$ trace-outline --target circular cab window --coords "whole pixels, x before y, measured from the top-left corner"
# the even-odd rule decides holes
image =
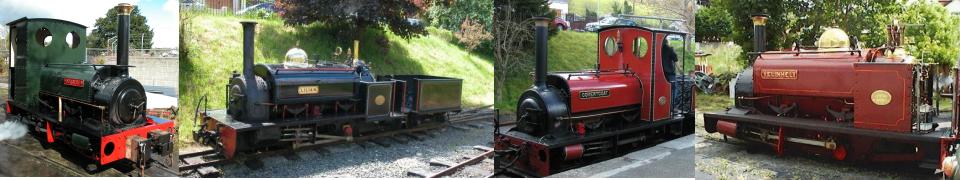
[[[615,52],[616,54],[617,48],[617,43],[615,39],[613,37],[609,36],[608,36],[605,41],[604,44],[604,48],[606,55],[611,56],[613,56]]]
[[[35,36],[37,43],[45,47],[49,46],[52,42],[53,38],[52,33],[46,28],[42,28],[38,30]]]
[[[71,32],[67,34],[66,33],[65,41],[69,48],[77,48],[80,43],[80,41],[79,37],[76,32]]]
[[[646,56],[648,49],[648,43],[645,39],[641,37],[637,37],[634,42],[632,47],[632,51],[635,56],[638,57],[642,57]]]

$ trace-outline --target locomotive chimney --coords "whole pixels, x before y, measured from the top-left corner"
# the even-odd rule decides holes
[[[753,38],[754,52],[761,52],[765,51],[765,44],[766,46],[765,35],[766,35],[765,30],[766,23],[768,16],[764,14],[756,14],[751,17],[753,24]]]
[[[246,80],[248,85],[251,84],[256,84],[253,73],[254,59],[254,45],[255,27],[257,23],[252,21],[245,21],[241,22],[243,29],[243,75]]]
[[[133,6],[127,3],[120,3],[117,7],[118,12],[117,39],[116,49],[117,53],[117,65],[125,66],[129,64],[129,53],[130,15],[132,11]],[[127,75],[129,69],[125,68],[121,68],[121,75]]]
[[[547,59],[547,49],[548,33],[547,31],[548,25],[551,19],[543,17],[536,17],[532,19],[535,21],[535,43],[536,49],[535,56],[536,60],[535,79],[535,86],[539,89],[546,88]]]

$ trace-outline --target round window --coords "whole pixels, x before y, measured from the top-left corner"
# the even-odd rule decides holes
[[[616,54],[617,48],[617,44],[616,40],[612,37],[607,37],[604,43],[604,47],[605,53],[609,56],[613,56],[615,52]]]
[[[69,48],[77,48],[80,43],[80,41],[79,37],[76,32],[71,32],[67,34],[66,33],[66,37],[65,41]]]
[[[37,43],[38,43],[45,47],[50,45],[51,44],[53,39],[52,34],[47,28],[42,28],[38,30],[35,36]]]
[[[634,41],[632,48],[632,53],[637,57],[642,57],[646,56],[648,49],[648,43],[645,38],[639,37]]]

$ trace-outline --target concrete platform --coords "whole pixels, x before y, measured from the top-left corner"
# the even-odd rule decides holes
[[[665,142],[655,146],[641,150],[619,157],[580,168],[570,170],[549,176],[551,178],[661,178],[694,178],[695,174],[694,151],[694,143],[695,135],[689,135],[680,138]]]

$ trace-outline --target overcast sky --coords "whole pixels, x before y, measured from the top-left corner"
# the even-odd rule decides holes
[[[155,48],[174,48],[178,47],[179,35],[178,29],[179,23],[179,5],[177,0],[85,0],[81,1],[77,0],[0,0],[0,22],[5,30],[5,23],[24,17],[33,18],[48,18],[61,19],[71,21],[88,26],[88,34],[93,30],[96,19],[104,16],[108,10],[123,2],[132,4],[139,7],[141,14],[147,18],[147,23],[153,30],[154,34],[153,43]],[[138,35],[131,35],[132,39]],[[6,39],[6,34],[1,35]],[[5,34],[6,30],[0,32]]]

